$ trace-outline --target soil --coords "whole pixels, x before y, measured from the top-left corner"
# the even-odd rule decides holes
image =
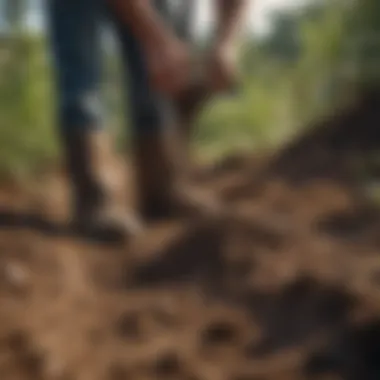
[[[0,380],[136,380],[160,379],[191,380],[371,380],[380,378],[380,214],[377,204],[364,194],[362,178],[358,179],[356,162],[377,148],[380,119],[379,98],[363,99],[354,105],[326,119],[272,157],[231,157],[209,168],[196,169],[195,177],[202,186],[219,194],[226,203],[226,214],[217,218],[186,221],[175,220],[149,226],[145,233],[122,247],[104,244],[68,234],[59,221],[66,209],[65,181],[58,174],[29,189],[2,185],[0,194]]]

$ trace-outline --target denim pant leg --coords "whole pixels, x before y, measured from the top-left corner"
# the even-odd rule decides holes
[[[117,19],[117,15],[112,15],[113,21],[121,49],[126,86],[128,91],[127,96],[129,100],[130,119],[132,126],[132,134],[137,135],[153,133],[171,126],[175,114],[171,102],[153,89],[149,81],[148,71],[145,59],[138,42],[131,32],[127,25],[123,24]],[[181,8],[176,10],[172,9],[169,0],[155,0],[155,5],[163,18],[172,26],[181,38],[190,39],[190,20],[194,2],[187,0],[179,0],[183,3]]]
[[[101,57],[100,32],[102,21],[102,0],[47,0],[46,4],[51,50],[55,69],[58,109],[59,126],[64,129],[79,128],[97,128],[102,126],[101,98],[100,94],[101,76]]]

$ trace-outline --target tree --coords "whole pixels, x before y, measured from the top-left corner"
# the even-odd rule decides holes
[[[351,10],[351,16],[347,26],[347,33],[351,42],[349,53],[354,64],[355,72],[360,81],[367,83],[375,82],[379,85],[380,75],[380,71],[378,68],[380,65],[380,2],[377,0],[356,0],[353,4]]]

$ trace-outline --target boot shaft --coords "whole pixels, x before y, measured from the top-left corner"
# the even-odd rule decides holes
[[[65,164],[71,187],[73,205],[77,213],[86,212],[91,208],[100,207],[106,200],[109,191],[107,182],[104,175],[107,158],[107,151],[109,142],[104,132],[83,130],[76,130],[74,131],[64,131],[61,137]]]

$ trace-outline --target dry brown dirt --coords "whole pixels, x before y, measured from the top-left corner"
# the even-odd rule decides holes
[[[309,133],[272,158],[236,157],[195,173],[199,182],[225,199],[228,210],[225,216],[213,220],[175,221],[150,226],[147,232],[124,247],[113,247],[70,236],[50,219],[35,216],[33,211],[44,212],[52,218],[63,210],[62,180],[58,177],[40,184],[38,192],[4,185],[0,194],[0,380],[146,380],[150,379],[197,380],[374,380],[380,378],[380,215],[376,205],[364,196],[352,170],[352,161],[374,147],[359,141],[374,142],[380,123],[378,102],[367,99],[359,105],[329,118],[327,132]]]

